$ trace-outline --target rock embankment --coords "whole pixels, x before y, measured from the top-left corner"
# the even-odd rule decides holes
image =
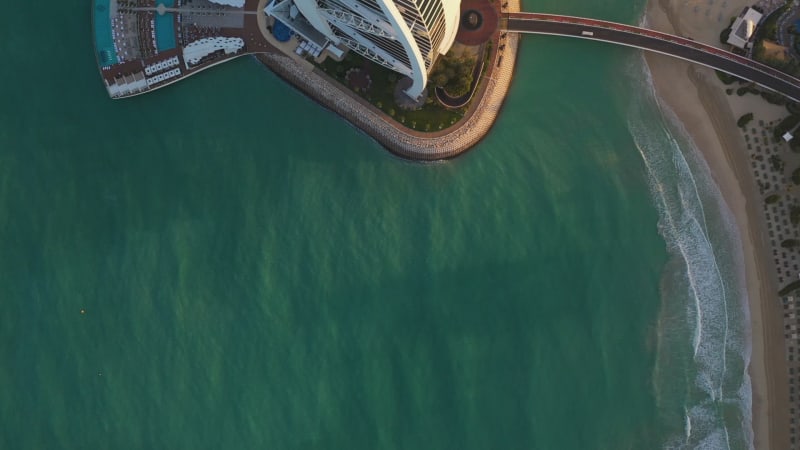
[[[372,137],[392,152],[407,159],[423,161],[435,161],[454,157],[471,148],[487,135],[495,121],[511,84],[520,36],[516,33],[502,34],[503,51],[495,51],[494,59],[484,75],[483,86],[479,88],[478,96],[462,120],[445,130],[429,133],[415,131],[404,127],[379,110],[373,107],[322,74],[306,70],[289,57],[274,53],[261,54],[256,57],[270,69],[322,105],[335,112]],[[519,0],[508,1],[508,11],[519,11]]]

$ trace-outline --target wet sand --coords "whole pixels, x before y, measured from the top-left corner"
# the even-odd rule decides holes
[[[765,224],[761,211],[761,200],[751,171],[742,133],[736,125],[736,111],[745,108],[759,117],[775,115],[775,107],[756,96],[728,97],[713,71],[662,55],[648,54],[646,58],[660,102],[675,113],[708,163],[711,173],[736,221],[742,242],[751,325],[752,351],[749,369],[752,384],[754,445],[756,449],[789,448],[788,379],[782,331],[783,320],[773,262],[769,259]],[[727,21],[749,3],[741,0],[733,0],[707,14],[703,3],[693,1],[651,0],[645,20],[648,27],[689,37],[721,47],[718,36]]]

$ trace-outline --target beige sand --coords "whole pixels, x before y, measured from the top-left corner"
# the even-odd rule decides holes
[[[752,350],[749,372],[752,380],[754,444],[756,449],[770,449],[789,448],[788,379],[782,331],[783,322],[772,261],[768,257],[768,245],[761,210],[761,202],[750,170],[743,138],[735,123],[737,118],[746,112],[753,112],[758,119],[770,120],[786,114],[784,109],[771,105],[756,96],[727,96],[722,85],[711,70],[661,55],[648,54],[646,58],[658,94],[683,123],[709,165],[713,177],[736,220],[742,240],[746,279],[751,318]],[[647,13],[646,26],[662,31],[688,36],[708,44],[720,46],[719,31],[751,1],[730,0],[711,5],[705,0],[651,0]]]

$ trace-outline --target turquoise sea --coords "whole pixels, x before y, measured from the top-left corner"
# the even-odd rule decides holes
[[[89,2],[16,2],[0,19],[0,247],[0,449],[569,449],[750,448],[749,335],[736,232],[702,161],[668,113],[660,113],[640,54],[632,50],[550,37],[525,37],[511,94],[492,133],[474,150],[452,162],[423,165],[399,161],[358,131],[290,88],[250,58],[242,58],[152,94],[113,102],[104,91],[92,53]],[[525,8],[638,23],[644,8],[643,0],[528,0]]]

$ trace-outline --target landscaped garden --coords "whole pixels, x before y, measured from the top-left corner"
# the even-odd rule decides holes
[[[317,66],[328,75],[403,125],[413,130],[430,132],[442,130],[458,122],[465,114],[468,104],[461,108],[451,109],[439,103],[434,94],[435,79],[453,87],[462,88],[458,75],[462,73],[471,73],[476,59],[460,56],[443,56],[435,65],[429,82],[427,99],[417,108],[402,109],[395,101],[395,91],[397,83],[403,76],[380,65],[366,59],[351,51],[340,62],[329,58]],[[441,63],[447,66],[443,69],[436,66]]]

